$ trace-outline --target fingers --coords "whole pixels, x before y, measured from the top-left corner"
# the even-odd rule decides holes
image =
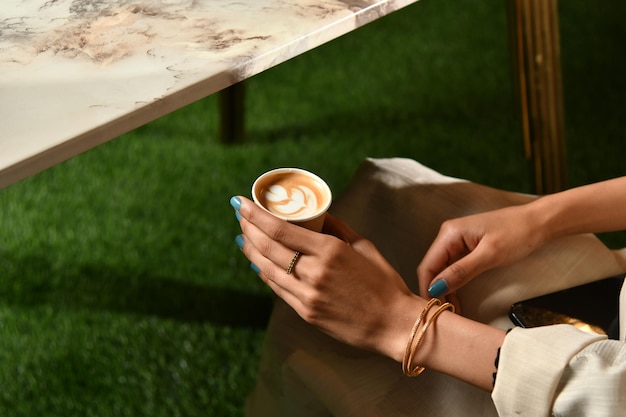
[[[420,294],[426,297],[440,297],[454,292],[485,269],[481,254],[479,239],[470,238],[462,229],[447,222],[442,225],[441,230],[419,265],[417,271],[419,283]]]
[[[320,245],[316,243],[319,234],[291,224],[277,218],[261,209],[251,201],[243,197],[236,197],[231,200],[231,204],[236,209],[243,234],[236,238],[237,243],[244,254],[250,261],[252,268],[267,285],[280,297],[296,308],[298,304],[297,300],[302,294],[304,290],[301,279],[300,271],[306,271],[307,265],[310,259]]]
[[[243,234],[236,238],[237,243],[246,256],[252,263],[256,272],[262,271],[267,278],[276,281],[275,277],[294,274],[296,265],[300,260],[301,255],[303,251],[298,249],[294,249],[285,245],[279,241],[274,239],[263,230],[258,227],[243,216],[239,219]],[[280,235],[284,232],[279,231],[285,225],[280,224],[273,227],[269,233],[276,235]],[[273,222],[278,223],[286,223],[281,220],[273,218]]]
[[[442,279],[442,271],[459,259],[466,255],[469,251],[463,240],[443,226],[440,232],[429,248],[419,265],[417,270],[420,294],[426,297],[432,292],[431,297],[437,297],[448,293],[450,288],[447,279]]]
[[[446,268],[449,262],[449,255],[444,245],[438,244],[437,238],[430,247],[426,254],[418,266],[417,271],[419,286],[419,294],[428,299],[429,288],[433,285],[436,275]]]
[[[275,294],[294,308],[299,314],[304,307],[301,300],[306,288],[301,280],[298,272],[305,269],[308,260],[306,256],[276,243],[269,250],[263,249],[259,250],[253,239],[262,247],[268,248],[271,246],[266,243],[259,244],[259,235],[261,240],[268,238],[251,225],[246,234],[237,236],[236,241],[244,255],[250,260],[252,269]]]
[[[244,255],[250,260],[252,269],[261,279],[266,284],[279,296],[295,308],[300,304],[299,299],[303,291],[302,284],[297,271],[301,268],[303,268],[302,263],[306,264],[305,256],[299,253],[296,257],[296,252],[285,249],[284,251],[275,251],[275,257],[281,259],[275,260],[271,259],[258,250],[248,235],[241,235],[237,237],[237,242]],[[283,254],[282,258],[278,253]]]
[[[269,238],[266,243],[269,245],[269,241],[277,242],[293,251],[299,251],[303,253],[309,253],[316,248],[315,242],[317,234],[301,227],[278,219],[274,216],[259,207],[250,200],[244,197],[236,197],[240,200],[238,211],[242,218],[240,222],[244,234],[248,234],[247,227],[256,228]],[[231,203],[235,208],[238,204],[233,204],[231,199]],[[266,250],[271,250],[271,247],[267,247]]]
[[[435,279],[430,282],[427,290],[429,295],[432,297],[439,297],[454,292],[464,285],[477,275],[479,271],[472,262],[472,257],[471,254],[445,268]]]
[[[441,252],[443,248],[435,247],[429,258],[425,256],[422,262],[418,268],[418,274],[420,281],[420,293],[426,295],[426,293],[431,297],[439,297],[453,293],[481,273],[488,269],[483,252],[479,246],[472,251],[466,248],[461,252],[456,251],[450,252],[444,256]]]

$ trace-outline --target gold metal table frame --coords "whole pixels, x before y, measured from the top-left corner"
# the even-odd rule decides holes
[[[511,34],[513,56],[516,72],[522,122],[525,155],[532,163],[536,194],[544,194],[562,191],[566,186],[566,150],[565,146],[563,101],[557,0],[506,0]]]

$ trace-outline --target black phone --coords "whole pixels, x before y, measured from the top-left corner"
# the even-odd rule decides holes
[[[619,339],[619,299],[620,291],[624,281],[624,275],[603,279],[579,286],[534,298],[514,303],[510,310],[510,318],[515,325],[526,328],[557,324],[571,324],[584,331],[602,334],[606,334],[609,338]]]

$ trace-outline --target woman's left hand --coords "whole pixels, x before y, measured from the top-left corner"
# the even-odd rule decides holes
[[[230,202],[240,215],[239,220],[243,234],[237,237],[237,242],[259,276],[274,292],[295,310],[300,317],[340,341],[357,347],[373,350],[401,361],[408,335],[416,315],[426,302],[410,291],[401,277],[379,252],[372,243],[355,232],[344,222],[328,213],[323,233],[317,233],[279,219],[266,212],[244,197],[233,197]],[[300,252],[290,274],[286,272],[296,252]]]

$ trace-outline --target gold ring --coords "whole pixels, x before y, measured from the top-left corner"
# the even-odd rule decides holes
[[[287,274],[291,274],[291,273],[296,262],[301,253],[298,251],[296,251],[294,256],[291,261],[286,271]]]

